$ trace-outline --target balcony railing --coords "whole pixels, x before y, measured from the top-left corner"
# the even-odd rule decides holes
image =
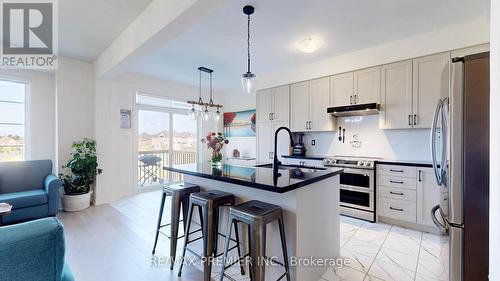
[[[24,145],[1,145],[0,143],[0,161],[15,161],[24,160],[24,149],[25,151]]]
[[[182,174],[166,171],[162,168],[169,165],[169,150],[152,150],[150,151],[140,151],[138,154],[138,186],[156,185],[165,183],[171,181],[178,181],[182,180]],[[175,165],[192,163],[196,163],[196,152],[184,151],[174,151],[172,153],[172,164]],[[155,156],[159,160],[152,163],[145,163],[139,159],[144,156]]]

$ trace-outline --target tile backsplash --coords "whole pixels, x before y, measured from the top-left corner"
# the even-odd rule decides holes
[[[304,135],[304,141],[308,155],[340,155],[374,157],[381,157],[387,159],[416,160],[421,161],[430,161],[430,129],[387,130],[383,130],[379,129],[379,115],[370,115],[368,116],[344,117],[338,119],[337,132],[308,133]],[[339,136],[338,127],[346,128],[345,135],[345,142],[339,141]],[[314,140],[315,146],[311,145]]]

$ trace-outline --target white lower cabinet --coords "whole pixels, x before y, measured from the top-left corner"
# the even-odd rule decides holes
[[[433,169],[431,168],[418,168],[417,195],[417,223],[422,225],[435,226],[431,218],[431,209],[440,203],[441,189],[439,185],[437,185]]]
[[[275,131],[280,127],[288,127],[289,122],[285,121],[281,122],[273,121],[275,122],[267,122],[257,123],[257,161],[261,163],[271,163],[274,157],[274,139]],[[279,133],[278,138],[277,156],[281,160],[281,155],[289,155],[290,141],[289,136],[284,130]]]
[[[383,217],[403,222],[411,223],[411,225],[435,228],[431,218],[431,209],[439,203],[440,199],[440,189],[435,180],[432,168],[427,168],[411,166],[387,165],[377,165],[377,215]]]

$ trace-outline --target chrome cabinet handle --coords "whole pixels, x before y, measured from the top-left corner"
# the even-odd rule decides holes
[[[390,180],[391,183],[395,183],[402,184],[405,182],[401,181],[396,181]]]
[[[269,152],[269,157],[268,155],[269,159],[272,159],[271,154],[271,152]]]
[[[404,209],[396,208],[395,208],[391,206],[390,207],[391,210],[400,211],[400,212],[404,211]]]
[[[358,97],[356,93],[354,96],[354,104],[357,104],[358,102]]]
[[[400,173],[404,172],[404,170],[400,170],[390,169],[391,172],[402,172]]]
[[[309,128],[311,131],[312,127],[312,121],[309,121]]]
[[[268,119],[271,120],[272,120],[271,117],[271,113],[269,113]]]
[[[419,182],[422,182],[422,170],[419,170],[418,173],[418,178]]]
[[[403,193],[390,191],[390,194],[396,195],[400,195],[401,196],[405,194]]]
[[[408,122],[409,126],[412,126],[412,115],[410,114],[408,118]]]
[[[415,114],[413,118],[413,121],[414,125],[417,125],[417,115]]]
[[[353,104],[352,99],[353,96],[351,94],[350,99],[350,104],[352,105]]]
[[[275,113],[271,113],[271,117],[273,121],[275,118]]]

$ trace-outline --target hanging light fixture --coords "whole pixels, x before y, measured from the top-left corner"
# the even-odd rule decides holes
[[[187,103],[192,105],[192,108],[188,111],[188,115],[193,119],[203,118],[204,121],[208,121],[211,116],[213,116],[215,121],[219,122],[220,118],[220,110],[223,106],[219,104],[215,104],[213,101],[212,76],[213,70],[203,67],[199,67],[199,97],[198,101],[187,101]],[[208,73],[210,77],[209,92],[210,98],[208,103],[205,103],[202,98],[202,73]],[[217,111],[212,114],[209,110],[209,108],[212,108],[215,107]],[[200,111],[196,110],[196,106],[200,108]]]
[[[256,75],[251,72],[250,65],[251,60],[250,59],[250,15],[254,13],[254,7],[248,5],[243,7],[243,13],[248,16],[246,17],[248,18],[247,23],[247,72],[242,75],[241,77],[241,81],[244,92],[248,94],[252,93],[254,91],[255,81]]]

